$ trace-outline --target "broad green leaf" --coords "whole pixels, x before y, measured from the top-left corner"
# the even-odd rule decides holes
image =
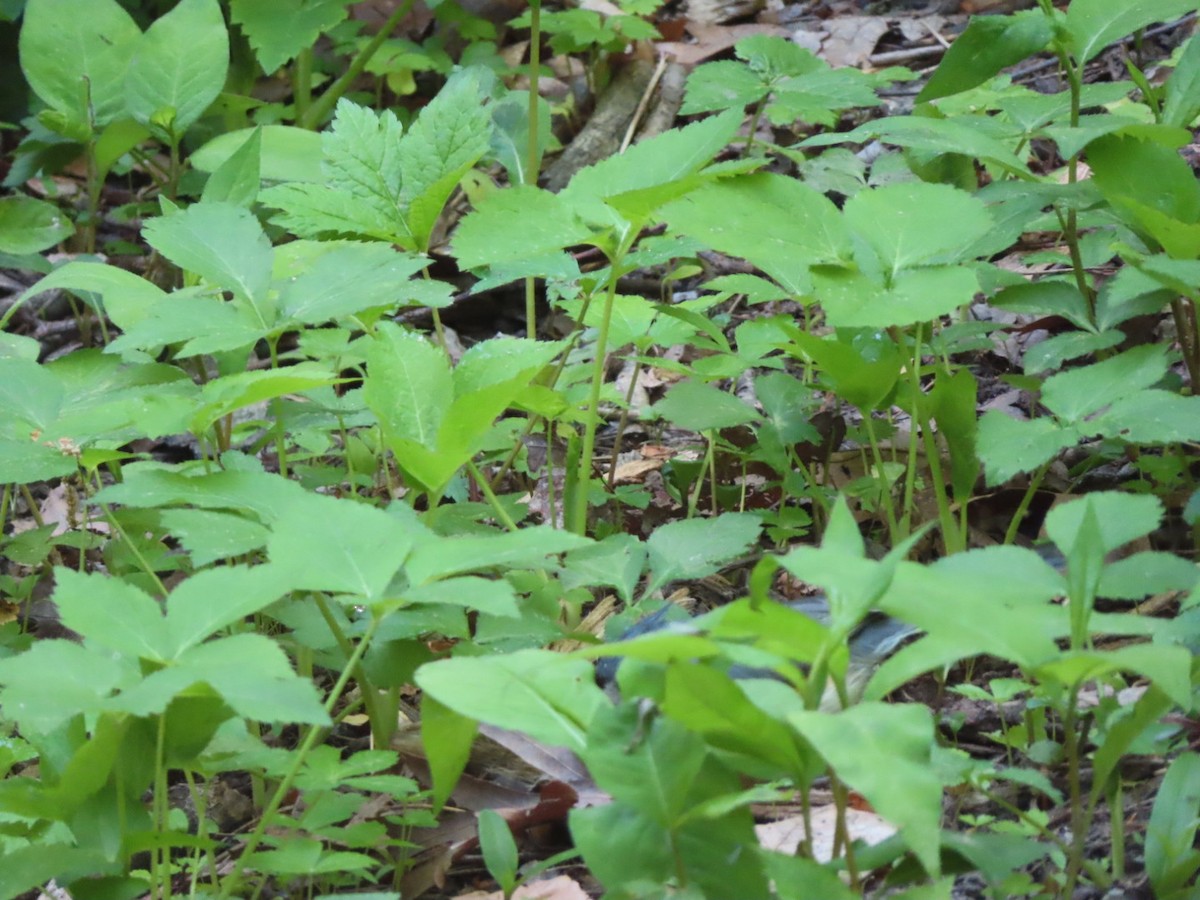
[[[1200,113],[1200,41],[1194,34],[1185,45],[1176,66],[1167,79],[1162,109],[1162,122],[1167,125],[1188,128]]]
[[[325,726],[330,722],[313,682],[294,675],[286,655],[277,642],[263,635],[248,633],[207,642],[191,648],[179,660],[179,667],[191,674],[195,682],[207,683],[240,716],[262,722],[298,723]]]
[[[1088,164],[1092,167],[1094,181],[1107,198],[1114,202],[1132,199],[1186,225],[1200,222],[1200,189],[1190,168],[1174,146],[1166,146],[1151,140],[1141,140],[1135,137],[1113,135],[1090,142],[1087,149]]]
[[[1133,444],[1163,444],[1189,442],[1200,440],[1200,396],[1184,396],[1169,391],[1152,389],[1140,391],[1118,399],[1099,415],[1080,425],[1080,431],[1087,433],[1097,433],[1107,437],[1114,437]]]
[[[985,205],[970,195],[948,185],[905,182],[859,192],[845,203],[844,216],[847,224],[874,249],[887,274],[894,275],[903,269],[926,264],[939,257],[955,258],[957,250],[981,237],[989,231],[993,223]]]
[[[1154,22],[1168,21],[1196,10],[1195,0],[1157,0],[1152,4],[1131,3],[1126,0],[1073,0],[1067,11],[1065,23],[1070,40],[1072,53],[1079,64],[1086,63],[1111,44]]]
[[[548,555],[562,553],[590,545],[590,540],[574,534],[544,526],[530,526],[519,531],[490,535],[450,537],[421,543],[413,551],[406,564],[405,572],[413,584],[420,585],[453,575],[496,568],[531,568],[544,566]]]
[[[1184,706],[1191,702],[1190,670],[1192,655],[1185,647],[1175,645],[1141,643],[1132,644],[1106,651],[1070,651],[1032,671],[1035,677],[1050,679],[1067,686],[1074,686],[1121,671],[1135,673],[1151,681],[1177,704]]]
[[[201,115],[224,88],[229,59],[229,45],[224,18],[217,0],[182,0],[179,4],[152,23],[138,42],[126,76],[125,89],[129,112],[141,124],[150,125],[166,110],[170,111],[169,133],[176,141]]]
[[[152,508],[185,505],[206,509],[225,509],[255,516],[266,524],[281,520],[284,512],[300,499],[309,496],[298,484],[275,474],[230,470],[186,474],[163,468],[158,463],[135,463],[122,468],[123,482],[106,487],[93,498],[96,502],[117,503],[138,508]]]
[[[111,691],[138,676],[136,661],[64,640],[42,640],[25,652],[0,660],[0,699],[7,717],[17,722],[26,733],[31,735],[50,732],[77,715],[98,712]]]
[[[991,302],[1001,309],[1038,316],[1059,315],[1069,320],[1078,327],[1089,330],[1093,329],[1088,303],[1075,284],[1062,280],[1044,280],[1033,283],[1024,283],[1002,289]]]
[[[1101,597],[1142,601],[1147,596],[1174,591],[1189,591],[1200,576],[1200,571],[1193,562],[1169,553],[1148,551],[1134,554],[1106,565],[1102,573],[1098,592]]]
[[[405,589],[403,596],[404,602],[412,604],[461,606],[491,615],[507,618],[519,618],[521,611],[516,593],[510,584],[503,580],[492,580],[471,576],[462,576],[436,581]]]
[[[1125,341],[1126,337],[1123,332],[1114,329],[1098,333],[1093,333],[1086,331],[1072,331],[1056,335],[1028,348],[1023,357],[1024,372],[1028,375],[1041,375],[1061,368],[1064,362],[1076,359],[1117,346]]]
[[[568,819],[572,840],[581,853],[590,873],[606,886],[619,886],[627,882],[658,885],[665,884],[675,876],[680,862],[674,850],[670,833],[636,808],[624,803],[614,802],[604,805],[571,809]]]
[[[105,311],[119,328],[128,328],[145,317],[167,294],[149,281],[124,269],[100,263],[72,261],[55,270],[28,289],[18,299],[17,303],[23,303],[28,299],[50,290],[60,288],[97,294],[102,298]]]
[[[105,178],[121,158],[151,136],[150,129],[140,123],[130,119],[119,119],[104,127],[97,139],[95,147],[95,164],[98,178]]]
[[[409,553],[413,540],[407,528],[397,519],[378,509],[353,501],[307,494],[291,506],[281,511],[279,519],[272,524],[272,533],[267,546],[272,565],[285,572],[292,587],[350,594],[373,600],[380,596]]]
[[[975,16],[946,52],[937,68],[917,97],[917,102],[931,101],[968,90],[981,84],[1007,67],[1023,60],[1048,46],[1053,35],[1050,23],[1040,10],[1030,10],[1005,16]]]
[[[695,519],[675,521],[657,528],[646,542],[649,563],[650,585],[646,588],[648,593],[673,580],[702,578],[719,570],[723,564],[742,555],[757,542],[761,528],[761,519],[756,515],[745,513],[724,513],[713,519]]]
[[[0,359],[0,432],[32,442],[40,436],[39,432],[49,431],[59,418],[65,401],[65,391],[61,382],[52,371],[33,360],[14,358]]]
[[[903,369],[904,362],[894,344],[886,342],[867,347],[862,347],[833,337],[824,339],[790,325],[786,328],[792,341],[783,348],[788,354],[815,365],[822,383],[839,396],[862,410],[875,409],[891,394]]]
[[[810,286],[808,267],[817,263],[840,263],[850,258],[852,250],[850,237],[835,205],[823,195],[795,179],[771,174],[757,174],[706,185],[661,209],[661,213],[673,230],[695,238],[716,250],[740,256],[761,268],[794,296],[808,294]]]
[[[272,251],[270,243],[257,220],[248,210],[226,203],[199,203],[173,215],[156,217],[145,224],[143,234],[149,244],[185,271],[192,272],[217,286],[230,290],[240,299],[259,309],[270,281],[272,266]],[[260,323],[268,327],[271,323],[264,319]]]
[[[563,349],[561,343],[504,336],[498,336],[479,342],[466,351],[454,369],[453,378],[456,394],[467,394],[519,378],[527,380],[533,377],[552,362]]]
[[[317,364],[301,363],[295,366],[277,369],[249,371],[221,377],[205,385],[200,392],[200,401],[191,417],[191,431],[201,433],[221,417],[248,406],[288,394],[331,385],[338,381],[337,376]]]
[[[423,690],[449,709],[478,721],[522,732],[544,743],[580,751],[585,747],[586,728],[596,711],[608,703],[594,681],[594,673],[590,662],[543,650],[521,650],[504,656],[455,658],[424,665],[417,671],[416,681]]]
[[[948,375],[940,372],[932,389],[928,392],[932,416],[936,422],[938,432],[945,441],[949,452],[951,482],[954,496],[958,501],[970,497],[979,473],[980,464],[976,453],[978,420],[976,411],[978,388],[977,380],[967,368],[961,368]]]
[[[427,263],[424,258],[398,252],[388,245],[377,243],[341,242],[324,248],[308,270],[284,282],[279,297],[279,314],[284,325],[315,324],[350,315],[375,307],[396,307],[404,297],[404,283]]]
[[[736,396],[709,385],[690,380],[685,380],[674,385],[654,407],[656,413],[679,427],[693,431],[708,431],[724,429],[757,421],[761,418],[757,411]]]
[[[41,100],[73,123],[90,127],[89,123],[102,126],[122,116],[125,110],[125,77],[128,65],[141,37],[140,29],[116,0],[27,0],[19,41],[21,66],[29,84]]]
[[[26,484],[70,475],[78,471],[79,463],[73,456],[53,446],[48,446],[43,443],[31,443],[28,439],[24,440],[0,437],[0,484]]]
[[[143,591],[117,578],[98,574],[84,575],[59,566],[55,571],[55,585],[54,599],[64,625],[82,635],[89,641],[132,659],[163,660],[171,651],[166,622],[158,602]]]
[[[635,705],[625,704],[619,707],[602,709],[594,718],[582,756],[597,784],[617,801],[633,807],[663,829],[672,829],[680,825],[708,753],[705,743],[699,735],[671,719],[659,716],[642,725],[640,738],[630,742],[631,735],[637,734],[639,713]]]
[[[928,872],[936,877],[940,870],[939,853],[942,787],[929,760],[934,746],[933,719],[927,707],[907,704],[862,703],[834,715],[817,712],[794,712],[787,717],[792,725],[835,769],[841,780],[864,796],[881,816],[899,828],[904,840]]]
[[[213,172],[226,163],[256,130],[261,131],[261,156],[259,164],[262,179],[269,181],[323,183],[325,176],[322,166],[322,137],[317,133],[303,128],[279,125],[268,125],[225,133],[204,144],[188,158],[192,166],[203,172]]]
[[[960,116],[953,119],[940,119],[912,116],[901,117],[893,116],[866,123],[849,132],[821,134],[803,141],[799,146],[803,149],[846,143],[864,143],[874,138],[895,145],[936,154],[959,154],[969,156],[1016,173],[1028,173],[1028,168],[1023,159],[1016,156],[1005,142],[993,135],[997,127],[985,117]]]
[[[391,327],[380,329],[368,349],[368,371],[363,390],[363,397],[388,437],[411,440],[428,449],[436,449],[438,432],[446,412],[455,397],[452,375],[444,353],[419,335]]]
[[[1118,399],[1154,385],[1166,374],[1168,368],[1167,349],[1164,345],[1146,344],[1094,364],[1060,373],[1046,380],[1042,390],[1042,401],[1047,408],[1067,422],[1076,422]]]
[[[200,201],[210,203],[225,202],[236,206],[249,208],[258,197],[261,178],[261,165],[263,134],[261,127],[256,127],[233,153],[214,170],[205,184]]]
[[[74,225],[54,205],[34,198],[20,195],[0,198],[0,252],[10,253],[15,255],[40,252],[57,244],[74,233]]]
[[[935,266],[901,271],[892,278],[889,286],[885,286],[853,269],[842,269],[829,266],[816,268],[812,271],[813,291],[825,311],[828,324],[837,327],[885,328],[899,325],[906,326],[939,318],[969,304],[980,288],[975,270],[961,266]]]
[[[518,849],[511,830],[506,820],[493,810],[487,809],[480,812],[478,818],[478,833],[480,846],[488,872],[506,890],[515,886],[519,861]]]
[[[592,232],[576,215],[571,206],[562,197],[531,185],[521,185],[489,193],[459,225],[452,240],[452,248],[460,266],[467,269],[507,262],[545,257],[553,251],[587,241]]]
[[[501,99],[491,104],[492,128],[490,142],[490,156],[506,168],[511,185],[528,184],[533,181],[527,169],[529,162],[528,150],[529,140],[529,108],[528,91],[510,91]],[[539,97],[538,110],[538,149],[537,160],[540,167],[542,155],[551,138],[551,117],[549,104]]]
[[[627,603],[632,603],[634,590],[641,576],[646,557],[646,551],[642,542],[632,535],[620,533],[609,536],[598,542],[580,547],[569,552],[566,557],[564,570],[560,577],[565,586],[569,588],[580,585],[606,585],[614,587],[621,599]]]
[[[726,60],[707,63],[696,68],[688,77],[684,102],[680,110],[681,115],[693,115],[699,113],[730,109],[740,109],[763,98],[768,92],[769,88],[764,79],[744,63]]]
[[[221,352],[249,347],[268,333],[249,307],[236,305],[216,297],[211,289],[184,289],[160,299],[150,311],[125,328],[124,333],[109,343],[105,352],[120,354],[133,349],[153,351],[170,344],[180,344],[174,357],[182,359],[202,354]]]
[[[491,139],[491,113],[483,104],[477,76],[468,70],[452,77],[432,101],[423,108],[413,124],[400,140],[397,150],[398,162],[403,174],[401,201],[406,208],[405,217],[414,242],[413,250],[427,251],[433,229],[450,194],[462,178],[488,151]]]
[[[1089,509],[1093,510],[1099,526],[1103,553],[1108,553],[1153,531],[1159,524],[1163,511],[1161,502],[1155,496],[1127,494],[1114,491],[1090,493],[1085,497],[1057,505],[1046,517],[1044,526],[1051,539],[1069,556],[1084,518]]]
[[[329,30],[344,20],[351,0],[230,0],[231,19],[239,25],[249,41],[264,72],[270,74],[296,56],[301,50],[312,47],[322,33]]]
[[[1075,444],[1080,437],[1075,430],[1061,425],[1047,417],[1023,421],[998,410],[989,410],[979,419],[978,434],[979,455],[984,467],[988,486],[996,486],[1021,473],[1032,471],[1051,459],[1060,451]]]
[[[200,567],[214,562],[243,556],[266,545],[268,533],[263,525],[244,516],[211,510],[189,509],[163,510],[160,521],[189,554],[193,565]]]
[[[228,566],[196,572],[176,586],[166,600],[166,622],[172,656],[176,656],[199,644],[214,634],[260,611],[283,595],[293,584],[292,574],[281,566]],[[206,511],[192,510],[178,510],[173,512],[198,514]]]
[[[560,195],[582,217],[599,226],[617,224],[610,208],[602,204],[604,199],[642,189],[659,187],[694,174],[710,162],[736,134],[742,119],[740,110],[733,110],[678,129],[673,129],[633,145],[621,154],[609,157],[576,173]]]

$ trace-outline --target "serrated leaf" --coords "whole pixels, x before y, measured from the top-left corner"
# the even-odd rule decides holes
[[[453,379],[445,355],[419,335],[396,328],[380,329],[368,350],[368,373],[363,390],[363,399],[379,420],[385,434],[391,437],[410,439],[429,449],[436,448],[438,431],[446,410],[454,399]]]
[[[331,128],[322,136],[323,168],[327,175],[329,186],[366,202],[376,211],[382,220],[391,223],[394,229],[401,216],[402,163],[400,150],[403,134],[402,125],[390,109],[378,114],[369,108],[355,104],[343,98],[339,101]]]
[[[1169,391],[1152,389],[1140,391],[1116,400],[1109,408],[1079,427],[1086,433],[1095,433],[1137,444],[1165,444],[1200,440],[1200,396],[1183,396]]]
[[[125,73],[142,33],[129,14],[114,0],[27,0],[19,40],[21,66],[30,85],[43,102],[64,115],[72,123],[89,127],[89,123],[102,126],[122,116],[125,110]]]
[[[396,307],[403,298],[406,282],[426,264],[426,259],[397,252],[387,244],[343,242],[329,247],[316,259],[308,270],[284,282],[279,297],[279,314],[285,327],[292,324],[314,324],[346,316],[376,307]]]
[[[239,25],[249,41],[263,70],[269,74],[291,60],[302,50],[313,46],[320,34],[332,28],[343,20],[351,0],[230,0],[231,19]]]
[[[652,583],[647,590],[651,591],[670,581],[682,578],[697,579],[713,574],[726,562],[743,554],[757,541],[761,528],[761,521],[758,516],[745,513],[724,513],[713,519],[696,519],[677,521],[657,528],[646,542]]]
[[[452,249],[461,266],[467,269],[507,262],[545,257],[553,251],[587,241],[592,233],[562,197],[531,185],[521,185],[487,195],[472,212],[461,221],[453,236]]]
[[[1168,369],[1167,348],[1162,345],[1148,344],[1137,347],[1098,363],[1054,375],[1045,382],[1042,389],[1042,403],[1056,415],[1069,422],[1076,422],[1118,399],[1151,386],[1163,378]]]
[[[988,485],[995,486],[1003,483],[1018,474],[1032,471],[1051,459],[1060,451],[1075,444],[1079,436],[1074,429],[1062,426],[1049,417],[1025,421],[1018,420],[998,410],[989,410],[979,421],[978,435],[979,455],[984,467]]]
[[[891,276],[904,269],[928,263],[939,257],[955,257],[955,251],[988,233],[993,224],[985,204],[967,193],[947,185],[907,182],[861,191],[847,201],[843,211],[847,224],[873,247],[887,273]]]
[[[0,699],[8,716],[31,734],[48,733],[74,716],[100,711],[104,701],[113,689],[138,675],[134,660],[120,660],[112,655],[65,640],[42,640],[25,652],[0,660]]]
[[[401,219],[385,217],[372,202],[334,189],[325,184],[290,183],[273,186],[261,192],[260,199],[264,205],[281,211],[270,219],[275,224],[302,238],[315,238],[331,234],[340,236],[367,237],[386,242],[407,245],[414,243]]]
[[[166,622],[171,648],[170,655],[175,656],[202,642],[219,631],[260,611],[291,589],[294,583],[290,573],[278,566],[228,566],[196,572],[174,588],[166,601]],[[201,510],[173,510],[172,513],[205,514],[210,525],[217,513]],[[259,546],[266,541],[265,529],[257,526],[263,539]]]
[[[262,137],[261,157],[259,163],[262,180],[288,182],[323,183],[321,136],[313,131],[293,126],[267,125],[259,127]],[[223,164],[240,148],[255,129],[247,128],[219,135],[195,151],[189,158],[191,165],[201,172],[213,172]]]
[[[723,429],[746,424],[760,419],[758,412],[736,396],[712,386],[690,380],[685,380],[674,385],[662,400],[655,404],[654,411],[679,427],[694,431],[706,431]]]
[[[54,599],[64,625],[101,646],[134,659],[161,660],[170,653],[166,622],[159,604],[146,593],[118,579],[102,575],[85,575],[60,567],[55,570],[55,585]]]
[[[735,108],[740,109],[763,98],[769,91],[763,79],[743,63],[727,60],[708,63],[698,67],[688,76],[684,102],[680,109],[681,116]]]
[[[173,215],[158,217],[147,222],[143,229],[143,235],[149,244],[181,268],[198,275],[217,286],[230,290],[239,298],[256,307],[263,300],[271,278],[272,247],[256,218],[247,210],[225,203],[199,203]],[[271,324],[263,319],[263,326]]]
[[[794,179],[768,174],[757,174],[706,185],[684,197],[665,206],[660,212],[674,230],[698,239],[714,249],[740,256],[758,266],[794,295],[806,295],[811,287],[807,268],[816,263],[836,263],[849,258],[852,250],[850,236],[836,207],[825,196]]]
[[[272,565],[281,571],[294,588],[332,591],[374,600],[382,593],[403,562],[412,545],[412,538],[402,522],[379,509],[349,500],[338,500],[318,495],[306,495],[281,513],[279,520],[273,524],[268,550]]]
[[[417,250],[426,250],[434,227],[450,194],[462,178],[488,151],[491,139],[491,116],[483,101],[477,80],[473,73],[465,72],[452,79],[422,111],[400,141],[398,155],[403,177],[401,201],[406,206],[405,217]]]
[[[126,98],[130,114],[145,126],[153,124],[156,116],[165,108],[173,111],[170,133],[177,140],[201,115],[224,88],[229,59],[229,45],[225,22],[217,0],[182,0],[179,4],[153,22],[137,43],[125,80]]]

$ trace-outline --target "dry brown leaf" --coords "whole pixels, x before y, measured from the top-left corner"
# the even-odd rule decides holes
[[[829,34],[823,43],[819,56],[833,67],[861,67],[867,63],[880,39],[890,29],[887,20],[878,16],[845,16],[829,20],[823,25]]]
[[[795,854],[805,835],[803,816],[795,816],[775,822],[762,824],[754,827],[760,843],[766,849],[791,855]],[[897,829],[873,812],[850,808],[846,810],[846,824],[851,840],[861,840],[870,845],[879,843],[895,834]],[[814,857],[819,863],[831,860],[837,819],[836,806],[829,805],[813,810],[811,817],[813,830],[812,840]]]
[[[589,896],[577,882],[565,875],[560,875],[553,878],[521,885],[512,894],[513,900],[586,900]],[[458,900],[503,900],[503,892],[490,892],[476,891],[458,895]]]

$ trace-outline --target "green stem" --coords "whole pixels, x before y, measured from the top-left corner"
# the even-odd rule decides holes
[[[877,479],[880,483],[881,493],[881,502],[883,506],[889,531],[889,537],[894,547],[901,541],[899,524],[897,520],[892,495],[892,486],[887,480],[886,472],[883,459],[870,410],[863,410],[863,418],[874,463],[877,473]]]
[[[247,862],[261,843],[265,835],[266,829],[288,795],[307,757],[323,734],[324,728],[312,724],[298,749],[293,752],[290,767],[277,787],[232,868],[223,883],[218,896],[219,900],[229,900],[238,884]],[[366,632],[360,640],[330,693],[325,705],[325,712],[330,715],[350,679],[352,670],[357,667],[379,624],[379,619],[373,619]],[[260,881],[251,896],[251,900],[258,900],[266,881]]]
[[[1039,468],[1030,482],[1007,529],[1003,544],[1008,545],[1012,543],[1039,487],[1049,469],[1051,461],[1047,461]]]
[[[345,73],[341,76],[318,98],[309,107],[305,115],[297,118],[297,126],[314,131],[327,117],[337,102],[346,92],[364,70],[367,64],[403,18],[409,14],[416,0],[403,0],[371,39],[352,59]]]
[[[611,320],[617,287],[619,267],[618,260],[623,258],[628,246],[636,236],[636,230],[631,229],[634,238],[626,238],[611,262],[610,271],[595,347],[595,355],[585,423],[582,451],[578,471],[578,489],[575,495],[569,529],[580,535],[586,534],[588,521],[588,497],[594,453],[595,437],[600,414],[599,410],[601,389],[603,384]]]
[[[293,92],[294,118],[297,122],[304,118],[311,104],[312,98],[311,90],[312,86],[313,52],[311,47],[304,47],[297,56],[293,72]]]
[[[480,488],[500,523],[511,532],[516,532],[520,529],[499,501],[489,482],[480,472],[473,461],[468,460],[466,467],[471,476]]]

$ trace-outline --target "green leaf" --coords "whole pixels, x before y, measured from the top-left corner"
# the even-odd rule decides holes
[[[422,109],[416,120],[400,141],[397,149],[398,161],[403,174],[401,201],[406,208],[406,220],[414,242],[412,249],[427,251],[433,229],[450,194],[462,178],[489,150],[491,139],[491,114],[483,103],[477,75],[468,70],[453,76],[432,101]]]
[[[1067,11],[1065,23],[1070,40],[1072,53],[1079,64],[1085,64],[1112,43],[1152,23],[1172,20],[1196,9],[1195,0],[1159,0],[1152,4],[1130,3],[1126,0],[1073,0]]]
[[[64,625],[82,635],[89,641],[132,659],[162,660],[171,653],[166,621],[158,602],[139,589],[116,578],[97,574],[85,575],[59,566],[55,571],[55,586],[54,599]]]
[[[438,431],[444,416],[454,397],[453,379],[445,354],[419,335],[392,327],[379,329],[368,350],[368,374],[364,382],[363,399],[378,419],[388,439],[409,439],[428,449],[436,448]]]
[[[1046,517],[1044,527],[1050,537],[1069,557],[1085,515],[1089,509],[1093,510],[1099,526],[1103,555],[1149,533],[1158,527],[1163,511],[1161,502],[1155,496],[1126,494],[1114,491],[1102,491],[1089,494],[1083,498],[1057,505]]]
[[[1078,422],[1086,416],[1110,404],[1115,400],[1149,387],[1161,380],[1168,370],[1167,349],[1164,345],[1146,344],[1094,364],[1054,375],[1045,382],[1042,391],[1042,401],[1047,408],[1067,422]]]
[[[827,322],[834,327],[861,328],[881,328],[910,325],[938,318],[970,303],[979,286],[977,275],[973,269],[961,266],[934,266],[898,272],[886,286],[854,269],[842,269],[828,266],[816,268],[812,271],[813,291],[825,309]]]
[[[214,170],[205,184],[200,202],[215,203],[227,203],[248,209],[257,199],[260,187],[263,134],[261,127],[256,127],[237,149]]]
[[[182,0],[179,4],[152,23],[138,42],[126,76],[126,98],[130,114],[142,124],[151,125],[165,109],[172,113],[169,131],[174,143],[198,119],[224,88],[229,59],[229,45],[224,18],[217,0]]]
[[[894,275],[902,269],[929,263],[940,257],[956,258],[956,251],[986,234],[994,225],[984,203],[968,194],[948,185],[907,182],[859,192],[845,203],[844,212],[846,223],[874,249],[887,274]]]
[[[122,116],[125,110],[125,77],[129,62],[141,37],[140,29],[116,0],[27,0],[19,41],[21,67],[29,84],[40,99],[50,107],[65,115],[70,122],[90,128],[90,122],[100,127]]]
[[[200,392],[200,402],[193,411],[190,422],[193,433],[201,433],[222,417],[245,407],[292,393],[328,386],[338,381],[337,377],[317,364],[301,363],[294,366],[278,369],[248,371],[222,377],[208,383]]]
[[[167,294],[151,282],[126,270],[113,266],[92,262],[72,261],[55,270],[21,294],[17,302],[22,303],[49,290],[62,288],[74,291],[98,294],[104,300],[104,310],[118,327],[127,328],[144,318]]]
[[[859,346],[833,337],[824,339],[789,324],[786,328],[792,343],[784,348],[787,353],[817,366],[822,383],[839,396],[862,410],[875,409],[892,393],[901,372],[904,362],[894,344],[884,342],[866,346]]]
[[[761,528],[761,519],[756,515],[745,513],[724,513],[713,519],[694,519],[671,522],[656,529],[646,543],[649,561],[650,583],[646,590],[647,594],[673,580],[702,578],[715,573],[725,563],[745,553],[757,542]]]
[[[182,359],[198,355],[246,348],[266,335],[267,329],[257,322],[251,309],[219,299],[208,290],[183,289],[161,299],[154,306],[142,311],[144,316],[126,327],[124,333],[109,343],[106,352],[122,354],[131,349],[154,351],[168,344],[182,344],[175,351],[176,358]]]
[[[486,265],[544,257],[553,251],[587,241],[591,236],[591,230],[578,218],[570,205],[562,197],[531,185],[518,186],[489,193],[459,225],[452,240],[452,249],[461,267],[471,269]]]
[[[42,640],[23,653],[0,660],[0,700],[7,716],[17,722],[26,734],[49,733],[76,715],[99,712],[111,691],[137,677],[136,662],[65,640]]]
[[[688,115],[730,109],[740,109],[763,98],[770,91],[763,78],[744,63],[728,60],[707,63],[696,68],[688,77],[684,101],[679,114]]]
[[[1156,897],[1165,898],[1184,895],[1187,886],[1200,865],[1200,854],[1194,847],[1194,839],[1200,819],[1200,755],[1189,751],[1172,761],[1163,779],[1152,809],[1146,832],[1145,851],[1146,870]]]
[[[214,172],[231,158],[256,129],[261,132],[261,157],[259,163],[262,179],[272,181],[323,183],[325,177],[322,165],[322,136],[310,130],[291,126],[268,125],[229,132],[214,138],[192,153],[189,160],[193,167],[203,172]]]
[[[282,325],[315,324],[351,315],[376,307],[395,307],[404,295],[405,282],[428,262],[423,258],[395,251],[391,246],[377,243],[338,242],[313,248],[320,252],[307,270],[286,280],[281,289],[278,302]]]
[[[33,360],[14,358],[0,359],[0,414],[0,433],[24,439],[27,443],[35,441],[40,435],[36,433],[49,431],[60,417],[65,399],[65,388],[52,371]]]
[[[519,859],[517,846],[508,823],[495,810],[485,809],[480,812],[478,818],[478,836],[486,868],[502,889],[507,892],[515,886]]]
[[[160,519],[169,532],[188,552],[194,565],[199,567],[221,560],[233,559],[265,546],[268,531],[261,524],[237,514],[197,509],[163,510]]]
[[[975,16],[946,52],[934,73],[916,98],[917,103],[930,101],[962,92],[981,84],[1007,67],[1013,65],[1046,48],[1053,35],[1050,23],[1040,10],[1030,10],[1005,16]]]
[[[166,622],[172,656],[177,656],[222,630],[265,608],[289,590],[294,582],[291,573],[279,566],[228,566],[196,572],[176,586],[166,600]],[[202,513],[197,510],[177,510],[173,513]]]
[[[306,495],[291,506],[281,511],[279,520],[272,524],[272,534],[267,545],[272,565],[285,572],[292,587],[350,594],[369,599],[380,597],[412,548],[413,538],[401,521],[376,508],[352,501],[314,495]]]
[[[40,252],[57,244],[74,233],[74,225],[55,205],[23,195],[0,198],[0,252],[17,255]]]
[[[421,688],[451,710],[475,720],[526,733],[538,741],[579,751],[585,747],[585,728],[597,710],[608,703],[595,683],[592,665],[585,660],[543,650],[522,650],[507,655],[488,657],[460,657],[424,665],[416,672],[416,681]]]
[[[369,201],[332,188],[326,184],[286,183],[262,190],[260,198],[264,205],[281,211],[272,217],[273,223],[301,237],[313,238],[331,234],[358,237],[367,237],[388,243],[414,245],[399,216],[385,216]]]
[[[1162,108],[1162,122],[1167,125],[1181,127],[1188,127],[1200,113],[1200,40],[1194,35],[1186,42],[1175,68],[1168,77],[1165,87],[1165,96]]]
[[[215,285],[230,290],[239,298],[255,306],[264,300],[272,270],[272,248],[258,221],[248,210],[226,203],[199,203],[175,214],[152,219],[143,227],[143,235],[149,244],[185,271],[193,272]]]
[[[1190,702],[1191,690],[1190,679],[1191,653],[1184,647],[1176,645],[1140,643],[1128,645],[1107,651],[1082,650],[1069,651],[1033,670],[1034,677],[1055,681],[1066,686],[1077,686],[1086,681],[1102,678],[1116,672],[1131,672],[1150,680],[1177,704],[1185,705]]]
[[[673,386],[662,400],[653,407],[655,412],[677,426],[692,431],[707,431],[724,429],[757,421],[761,418],[755,409],[737,397],[714,386],[690,380],[685,380]]]
[[[834,715],[817,712],[791,712],[788,722],[834,767],[841,781],[863,794],[881,816],[898,827],[904,840],[928,872],[935,877],[940,873],[939,849],[942,789],[930,761],[934,740],[932,716],[924,706],[864,702]]]
[[[492,127],[490,143],[490,156],[504,166],[509,176],[510,184],[516,185],[533,183],[527,168],[529,161],[528,151],[529,139],[529,108],[528,91],[510,91],[501,99],[491,104]],[[539,97],[538,108],[538,151],[537,160],[539,167],[542,155],[551,138],[551,116],[549,103]]]
[[[1032,471],[1051,459],[1060,451],[1075,444],[1080,435],[1072,428],[1064,427],[1048,417],[1022,421],[998,410],[989,410],[979,419],[978,434],[979,456],[983,463],[988,486],[995,486],[1003,483],[1018,474]]]
[[[797,180],[773,174],[756,174],[706,185],[665,206],[660,212],[675,231],[694,237],[714,249],[742,257],[762,269],[795,296],[809,293],[808,266],[819,263],[839,263],[851,258],[852,246],[850,236],[836,207],[828,198]]]
[[[406,573],[413,584],[422,585],[437,579],[466,572],[481,571],[491,568],[527,568],[545,566],[547,556],[577,549],[591,544],[589,539],[546,526],[530,526],[515,532],[479,535],[463,535],[422,543],[415,548],[406,565]]]
[[[934,154],[961,154],[997,165],[1010,172],[1028,174],[1028,168],[1024,161],[1015,155],[1005,142],[992,134],[996,131],[995,125],[983,117],[961,116],[949,120],[915,116],[903,117],[893,116],[866,123],[849,132],[821,134],[804,141],[798,146],[803,149],[845,143],[865,143],[872,139]]]
[[[301,50],[312,47],[323,32],[327,32],[345,19],[350,0],[230,0],[231,19],[239,25],[249,41],[264,72],[270,74],[296,56]]]
[[[1104,412],[1080,426],[1080,430],[1086,433],[1095,433],[1137,444],[1164,444],[1200,440],[1200,396],[1184,396],[1164,390],[1143,390],[1117,400]]]
[[[422,742],[430,768],[433,785],[433,803],[436,812],[444,805],[469,761],[471,746],[478,729],[477,723],[472,719],[458,714],[431,696],[422,698],[420,727]]]
[[[1137,553],[1107,565],[1102,572],[1098,592],[1100,596],[1114,599],[1141,600],[1148,596],[1173,591],[1188,591],[1195,585],[1200,572],[1192,562],[1168,553],[1148,551]]]

